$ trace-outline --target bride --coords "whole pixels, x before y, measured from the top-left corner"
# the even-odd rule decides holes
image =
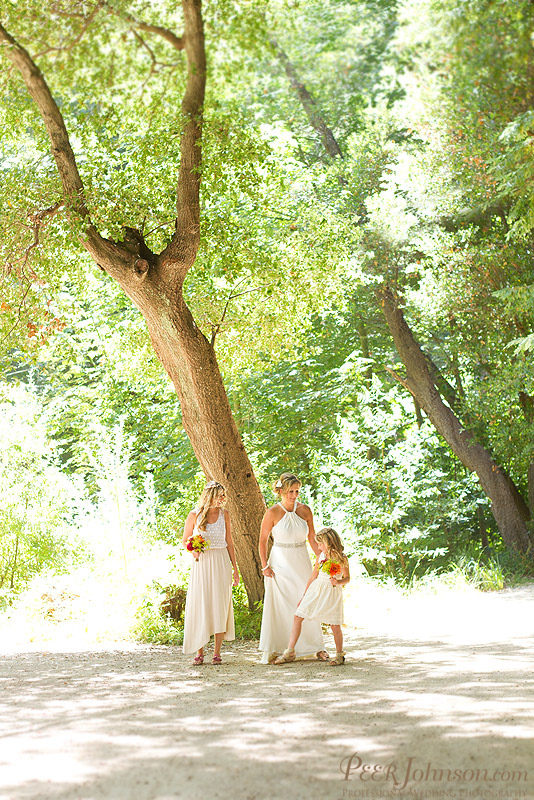
[[[293,474],[283,473],[274,485],[274,492],[281,498],[278,503],[267,510],[262,521],[259,544],[259,550],[265,582],[265,595],[259,648],[262,652],[261,663],[271,663],[278,654],[283,652],[288,640],[296,608],[305,590],[312,568],[306,545],[307,539],[314,553],[318,554],[312,513],[309,507],[297,501],[302,482]],[[321,660],[327,660],[320,622],[304,621],[296,650],[297,657],[315,655]],[[273,546],[268,560],[267,549],[269,534],[273,539]]]

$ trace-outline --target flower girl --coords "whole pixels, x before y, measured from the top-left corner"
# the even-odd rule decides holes
[[[272,663],[280,665],[295,660],[295,646],[299,638],[303,620],[313,620],[330,625],[336,646],[336,656],[330,660],[330,666],[338,666],[344,663],[345,657],[343,650],[343,635],[341,626],[343,622],[343,601],[341,587],[350,581],[349,566],[343,550],[343,545],[339,536],[333,528],[324,528],[315,535],[320,552],[303,596],[296,610],[287,650]]]
[[[185,607],[183,653],[198,652],[193,663],[198,666],[204,662],[204,647],[214,634],[214,646],[213,665],[222,663],[220,652],[223,639],[230,640],[235,638],[232,598],[232,564],[233,568],[233,586],[239,585],[239,576],[231,533],[229,512],[223,509],[226,493],[223,485],[211,480],[206,485],[196,509],[189,513],[184,527],[183,544],[194,556]]]

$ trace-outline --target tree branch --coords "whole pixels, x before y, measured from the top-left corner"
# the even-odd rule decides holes
[[[415,338],[403,315],[397,294],[386,284],[375,291],[384,314],[397,351],[406,369],[406,379],[401,379],[388,369],[413,395],[433,425],[467,469],[476,473],[483,488],[492,502],[492,510],[507,546],[522,553],[531,553],[531,542],[526,522],[529,518],[529,509],[516,486],[503,468],[494,461],[490,452],[477,441],[472,431],[464,427],[451,408],[445,404],[434,382],[425,353]]]
[[[65,202],[61,201],[48,208],[33,213],[29,215],[30,220],[32,224],[33,237],[33,241],[26,249],[22,266],[23,271],[27,264],[32,250],[38,246],[40,242],[40,232],[42,224],[47,217],[55,216],[55,215],[64,204]]]
[[[385,371],[387,372],[411,394],[415,400],[415,395],[410,386],[406,378],[404,378],[401,376],[390,367],[384,364]]]
[[[201,0],[182,0],[185,26],[185,37],[177,37],[166,29],[132,20],[140,29],[162,35],[178,49],[185,49],[188,67],[186,88],[182,103],[183,127],[181,141],[181,155],[177,186],[177,209],[174,234],[171,242],[158,259],[149,251],[140,232],[123,243],[102,238],[91,222],[83,185],[64,120],[42,73],[28,52],[0,24],[0,45],[9,59],[21,74],[30,95],[36,103],[46,128],[62,185],[67,209],[82,218],[86,224],[84,245],[99,265],[119,280],[125,278],[124,269],[134,272],[137,280],[146,277],[150,265],[157,262],[161,265],[168,263],[179,270],[173,274],[181,282],[195,260],[200,240],[200,201],[202,113],[205,93],[206,65]],[[101,6],[98,2],[89,16],[90,20]],[[116,14],[109,4],[102,0],[102,5]]]
[[[102,0],[99,0],[89,14],[85,16],[81,15],[73,15],[80,17],[83,21],[82,27],[74,39],[67,45],[59,47],[49,47],[34,56],[35,59],[50,52],[56,52],[69,51],[74,48],[76,44],[80,41],[90,26],[99,10],[102,8],[103,4]],[[62,16],[66,16],[59,12],[55,12]]]
[[[315,101],[313,97],[300,80],[295,68],[284,51],[273,36],[269,36],[269,40],[278,58],[283,65],[291,86],[297,94],[311,126],[319,135],[326,152],[333,158],[338,157],[343,158],[343,154],[332,131],[327,125],[316,108]]]
[[[128,22],[135,27],[146,32],[155,34],[160,36],[170,43],[176,50],[183,50],[185,47],[185,36],[179,37],[168,28],[161,26],[150,24],[140,20],[130,14],[124,13],[112,7],[109,2],[104,1],[101,3],[110,13]]]
[[[36,104],[50,139],[52,154],[56,163],[63,190],[65,204],[68,211],[80,217],[86,224],[83,244],[89,251],[97,263],[116,277],[125,269],[132,271],[140,252],[132,253],[129,249],[102,237],[91,221],[85,198],[84,186],[77,165],[63,117],[42,73],[28,52],[0,25],[0,48],[3,44],[4,52],[20,73],[30,95]]]
[[[185,49],[188,66],[186,89],[182,103],[183,127],[181,141],[181,155],[177,191],[177,214],[175,232],[171,242],[159,257],[162,263],[169,261],[182,264],[183,278],[194,262],[200,241],[200,192],[202,153],[201,145],[203,108],[205,92],[206,74],[206,62],[203,25],[201,10],[201,0],[182,0],[185,25]]]
[[[210,325],[212,329],[211,344],[213,347],[217,335],[220,331],[223,324],[231,301],[247,294],[253,293],[271,284],[268,284],[239,292],[235,292],[239,285],[247,279],[243,279],[230,290],[230,293],[225,304],[221,318],[218,323]]]
[[[85,203],[83,183],[79,174],[75,158],[70,143],[64,120],[41,72],[27,51],[0,25],[0,42],[4,45],[5,53],[20,73],[30,94],[38,108],[50,138],[53,156],[56,162],[63,188],[65,200],[68,206],[83,218],[89,220],[89,213]]]

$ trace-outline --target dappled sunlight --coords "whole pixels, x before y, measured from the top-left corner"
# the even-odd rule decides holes
[[[209,648],[204,666],[195,667],[179,648],[111,644],[90,650],[61,649],[57,641],[44,652],[33,646],[3,656],[0,671],[0,735],[2,742],[0,772],[10,800],[26,800],[42,796],[49,800],[92,800],[96,797],[122,798],[125,780],[136,800],[201,795],[208,780],[212,797],[234,797],[236,786],[267,786],[276,774],[277,795],[338,800],[344,787],[361,785],[344,781],[340,763],[354,754],[372,764],[394,764],[400,777],[412,763],[467,770],[475,764],[480,771],[513,762],[518,770],[529,762],[534,722],[533,639],[513,624],[500,642],[494,637],[504,631],[504,615],[514,616],[521,604],[523,618],[534,597],[531,587],[492,596],[469,592],[456,600],[464,611],[461,630],[459,613],[441,613],[451,605],[448,591],[429,605],[425,596],[409,598],[373,587],[374,604],[360,607],[359,627],[345,627],[346,665],[335,669],[312,658],[277,667],[259,664],[257,642],[224,643],[222,665],[213,668]],[[493,632],[486,626],[483,639],[473,622],[499,608],[503,616],[491,613]],[[530,774],[527,783],[514,788],[534,789]],[[326,647],[333,652],[333,638],[327,633]],[[265,796],[259,788],[252,798]],[[471,630],[473,641],[464,641]]]
[[[11,800],[24,800],[44,792],[47,798],[120,797],[125,774],[137,800],[169,797],[169,783],[187,787],[184,797],[203,792],[208,778],[212,797],[227,797],[250,780],[265,786],[275,773],[280,797],[301,792],[312,798],[339,798],[343,789],[340,761],[354,753],[375,763],[399,763],[403,769],[410,758],[466,770],[474,759],[481,770],[507,762],[512,745],[517,766],[528,763],[534,720],[533,679],[530,672],[534,646],[527,637],[519,643],[455,645],[443,641],[389,637],[346,628],[347,664],[337,669],[308,658],[278,668],[257,664],[256,643],[227,644],[222,665],[196,667],[176,648],[129,647],[82,652],[21,653],[4,656],[0,677],[2,692],[0,732],[3,744],[1,760],[2,779]]]

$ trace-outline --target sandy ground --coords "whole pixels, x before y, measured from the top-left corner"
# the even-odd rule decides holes
[[[173,800],[177,798],[284,798],[334,800],[341,798],[446,798],[484,800],[534,799],[534,638],[534,585],[492,594],[478,592],[409,598],[356,591],[357,627],[346,627],[347,664],[336,669],[311,660],[280,667],[259,666],[255,642],[227,645],[222,666],[193,667],[179,649],[116,644],[91,649],[62,645],[5,649],[0,659],[0,797],[4,800],[96,800],[100,798],[139,800]]]

